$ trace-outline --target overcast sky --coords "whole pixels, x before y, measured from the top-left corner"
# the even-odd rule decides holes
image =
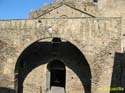
[[[43,7],[43,5],[47,3],[51,3],[55,1],[56,0],[0,0],[0,20],[5,19],[27,19],[29,17],[29,13],[32,9],[33,10]]]

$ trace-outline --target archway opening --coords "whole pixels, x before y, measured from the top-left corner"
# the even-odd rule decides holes
[[[47,40],[49,39],[43,41],[41,40],[35,42],[25,49],[20,56],[17,62],[15,70],[15,87],[16,93],[23,93],[23,84],[25,79],[30,72],[34,69],[41,65],[44,65],[48,64],[48,69],[51,74],[50,79],[50,87],[55,86],[60,86],[65,88],[70,90],[67,92],[72,92],[71,88],[65,86],[69,82],[71,86],[72,84],[73,88],[75,85],[75,89],[77,93],[78,92],[77,88],[78,88],[80,83],[82,84],[80,86],[84,87],[85,93],[91,93],[91,73],[89,65],[85,57],[82,53],[76,46],[69,42],[61,39],[59,38],[51,38],[51,41]],[[65,70],[65,65],[68,69],[69,67],[78,77],[78,79],[74,78],[71,77],[72,80],[70,83],[69,81],[70,77],[71,75],[72,77],[71,73],[66,71],[68,70],[67,69]],[[65,75],[66,74],[65,71],[70,74],[69,75],[68,79]],[[76,80],[80,79],[80,81],[79,83],[75,82],[73,83],[71,82],[74,81],[78,81]],[[46,92],[48,87],[44,89]],[[82,87],[80,91],[84,91]],[[44,77],[46,74],[47,73],[44,73]],[[57,75],[58,78],[54,77]],[[57,83],[58,81],[62,83]],[[55,82],[56,80],[57,78],[57,82]],[[42,68],[41,71],[43,72]],[[47,83],[46,85],[48,86]],[[66,82],[65,80],[66,78]]]

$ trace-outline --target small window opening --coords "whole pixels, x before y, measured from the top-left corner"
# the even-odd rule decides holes
[[[125,36],[125,34],[122,35]]]
[[[41,20],[38,20],[38,23],[41,23]]]
[[[94,0],[95,3],[99,2],[97,1],[99,0]]]

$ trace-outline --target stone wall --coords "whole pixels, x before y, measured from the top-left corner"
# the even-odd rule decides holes
[[[110,87],[112,73],[112,69],[114,61],[115,53],[117,52],[121,52],[121,28],[122,24],[121,22],[121,18],[116,17],[112,18],[89,18],[69,19],[48,19],[28,20],[12,20],[0,21],[0,44],[3,46],[0,46],[0,63],[1,61],[0,67],[2,67],[1,73],[0,76],[0,82],[4,82],[0,84],[3,87],[14,88],[14,73],[15,65],[19,56],[26,47],[37,40],[49,37],[59,37],[69,41],[75,45],[85,56],[90,66],[92,75],[92,92],[95,93],[102,93],[104,92],[98,90],[97,88],[100,87]],[[105,93],[109,93],[109,91],[105,92]],[[51,28],[52,34],[50,31]]]

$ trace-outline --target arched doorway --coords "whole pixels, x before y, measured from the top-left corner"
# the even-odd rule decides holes
[[[65,93],[65,89],[66,77],[66,69],[64,63],[60,62],[62,61],[56,60],[54,60],[48,64],[47,67],[50,74],[50,75],[49,79],[51,80],[48,80],[49,85],[50,83],[49,87],[50,87],[49,91],[53,91],[54,93],[58,91],[59,88],[61,93]]]
[[[51,74],[50,79],[50,88],[53,86],[57,86],[64,87],[64,89],[67,82],[65,82],[65,79],[67,79],[65,74],[66,72],[64,71],[66,71],[65,67],[69,68],[77,75],[80,80],[81,83],[85,90],[85,93],[91,93],[91,73],[89,65],[85,57],[79,49],[71,43],[67,41],[63,41],[59,38],[54,38],[50,41],[40,41],[42,40],[37,41],[29,46],[30,47],[26,48],[20,56],[17,62],[15,70],[15,85],[16,93],[23,93],[23,83],[27,75],[35,68],[41,65],[48,64],[48,66],[47,67]],[[58,83],[54,81],[56,81],[57,78]],[[57,77],[54,76],[57,75]],[[62,83],[59,83],[60,82]],[[77,93],[77,90],[76,91]]]
[[[50,89],[53,85],[54,86],[64,87],[65,89],[65,84],[66,80],[65,79],[66,75],[66,71],[64,63],[63,63],[58,60],[53,60],[55,61],[50,62],[47,67],[48,67],[48,69],[50,72]]]

